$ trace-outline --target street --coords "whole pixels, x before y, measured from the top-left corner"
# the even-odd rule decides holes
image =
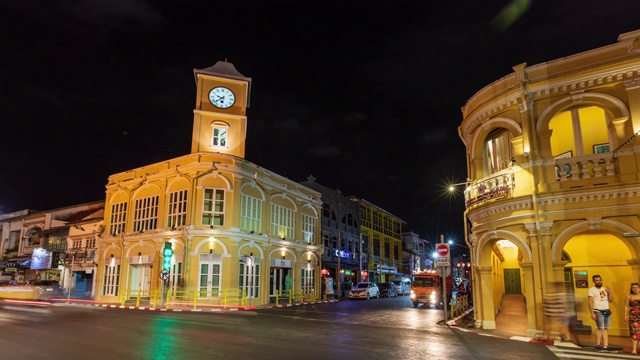
[[[167,359],[365,359],[551,359],[560,349],[531,343],[488,337],[449,328],[442,323],[442,311],[420,307],[414,309],[406,296],[388,299],[348,300],[331,303],[278,308],[266,308],[250,311],[216,312],[208,313],[166,312],[114,309],[86,306],[52,306],[32,313],[14,310],[3,310],[0,319],[4,331],[0,339],[0,353],[3,358],[52,359],[129,359],[160,360]],[[604,358],[593,352],[575,350],[578,358]],[[562,359],[570,359],[571,354],[561,354]]]

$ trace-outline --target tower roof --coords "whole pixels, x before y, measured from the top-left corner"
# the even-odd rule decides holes
[[[214,65],[210,67],[203,69],[194,69],[194,75],[196,78],[196,83],[198,74],[201,74],[217,76],[234,79],[246,81],[251,83],[251,78],[245,76],[239,72],[237,70],[233,64],[226,61],[219,61]]]

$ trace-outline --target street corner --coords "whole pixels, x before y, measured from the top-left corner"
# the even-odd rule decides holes
[[[463,329],[475,329],[475,320],[473,317],[474,310],[475,309],[471,308],[466,311],[452,319],[446,322],[447,325],[454,328]]]

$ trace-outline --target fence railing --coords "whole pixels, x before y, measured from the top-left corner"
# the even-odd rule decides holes
[[[316,299],[316,294],[314,289],[305,291],[303,290],[276,290],[275,297],[275,303],[280,304],[282,300],[289,304],[298,303],[303,303],[306,301],[311,301]]]
[[[139,307],[142,301],[149,303],[154,308],[158,302],[159,298],[158,290],[148,291],[150,290],[141,290],[125,289],[125,290],[121,299],[121,305],[124,306],[127,301],[135,300],[135,306]]]
[[[451,299],[450,306],[450,318],[452,319],[460,315],[469,309],[468,295],[465,295]]]
[[[251,305],[251,301],[258,301],[254,298],[249,298],[246,289],[238,290],[181,290],[167,289],[163,298],[161,289],[149,291],[126,289],[123,293],[121,300],[122,306],[133,301],[137,307],[144,303],[152,307],[163,306],[166,308],[179,306],[180,307],[203,308],[220,307],[225,308],[231,306],[247,306]],[[309,290],[276,290],[275,295],[275,303],[279,304],[283,302],[290,304],[297,303],[302,303],[315,300],[317,295],[315,289]]]

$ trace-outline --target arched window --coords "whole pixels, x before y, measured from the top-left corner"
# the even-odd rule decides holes
[[[575,107],[556,114],[549,122],[549,128],[552,132],[550,140],[551,145],[551,149],[553,156],[580,156],[606,152],[610,152],[607,126],[606,115],[602,108],[595,106],[588,106],[586,107]]]
[[[485,174],[490,175],[496,173],[509,167],[513,155],[511,140],[511,135],[505,128],[499,128],[490,132],[486,138],[484,143],[485,163]]]
[[[42,236],[41,229],[37,227],[33,228],[27,232],[27,242],[26,246],[41,246],[41,242]]]
[[[228,132],[229,126],[225,123],[218,121],[212,122],[212,130],[211,147],[220,147],[227,148],[228,146],[227,139],[228,141]]]

